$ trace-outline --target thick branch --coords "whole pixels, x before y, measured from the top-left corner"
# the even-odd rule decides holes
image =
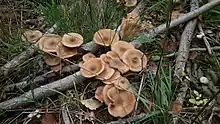
[[[46,85],[40,87],[35,89],[32,91],[27,92],[22,95],[18,97],[13,98],[4,102],[0,103],[0,110],[14,109],[19,107],[22,106],[27,105],[27,104],[35,102],[35,100],[45,97],[46,97],[57,94],[60,91],[64,91],[70,89],[75,85],[73,84],[82,83],[85,79],[85,78],[81,76],[82,75],[78,72],[74,74],[66,77],[62,79]],[[33,93],[35,94],[32,94]]]

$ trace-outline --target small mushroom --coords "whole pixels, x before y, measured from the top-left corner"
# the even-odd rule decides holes
[[[129,71],[129,67],[123,62],[119,59],[112,59],[109,61],[109,65],[113,68],[117,69],[123,74]]]
[[[102,104],[104,102],[103,97],[103,90],[104,86],[100,86],[96,89],[95,94],[95,98],[101,102]]]
[[[35,42],[41,38],[43,34],[38,30],[29,30],[25,32],[22,34],[22,41],[26,41],[35,43]]]
[[[74,47],[78,47],[83,44],[83,38],[80,34],[76,33],[66,33],[68,34],[64,34],[62,38],[62,41],[61,41],[64,46],[74,48]]]
[[[125,90],[129,89],[129,80],[128,79],[124,77],[121,77],[117,79],[114,83],[115,87],[121,90]]]
[[[142,69],[146,67],[147,63],[147,58],[140,50],[134,49],[130,49],[126,51],[123,56],[122,59],[125,64],[128,65],[131,71],[138,72],[142,70]]]
[[[87,61],[92,58],[96,58],[96,56],[95,55],[91,53],[88,53],[84,55],[83,56],[82,58],[84,62]]]
[[[119,35],[114,31],[110,29],[101,29],[95,33],[93,39],[93,41],[97,44],[104,46],[109,46],[114,43],[118,41],[119,41]]]
[[[72,48],[66,47],[60,42],[58,46],[57,44],[56,51],[57,55],[61,58],[69,58],[74,56],[77,55],[77,48]]]
[[[119,71],[115,71],[114,73],[108,80],[104,80],[103,83],[108,84],[113,84],[116,80],[117,82],[117,79],[121,77],[120,72]]]
[[[103,80],[107,80],[111,78],[111,75],[112,77],[115,71],[113,68],[112,68],[107,64],[105,64],[105,68],[103,72],[95,77],[97,78],[95,79]]]
[[[125,4],[126,7],[131,7],[136,6],[137,2],[137,0],[125,0],[126,3]]]
[[[120,56],[118,57],[122,57],[125,52],[129,49],[135,49],[133,45],[125,41],[117,41],[119,42],[115,42],[113,45],[112,43],[111,50],[115,52]]]
[[[135,106],[136,100],[134,94],[128,91],[124,90],[120,90],[115,87],[113,87],[109,89],[107,93],[108,98],[112,101],[114,102],[109,103],[108,107],[108,111],[112,116],[117,117],[124,117],[132,112]]]
[[[61,59],[55,56],[49,55],[50,54],[45,54],[43,58],[46,64],[52,66],[53,66],[57,65],[61,63]]]
[[[90,60],[83,63],[80,69],[81,74],[85,77],[88,78],[90,78],[100,74],[104,71],[105,67],[105,63],[102,59],[98,58],[91,58]]]
[[[58,44],[61,40],[61,37],[58,35],[50,34],[46,34],[48,35],[45,35],[41,38],[40,39],[38,42],[39,47],[42,51],[47,52],[56,52],[56,49]]]
[[[115,86],[111,85],[105,85],[102,92],[103,94],[103,100],[106,105],[109,105],[111,102],[112,104],[112,102],[107,95],[108,90],[113,87]]]

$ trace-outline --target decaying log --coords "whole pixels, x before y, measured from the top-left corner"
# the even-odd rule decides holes
[[[3,109],[11,109],[16,108],[21,106],[26,105],[32,101],[33,103],[34,101],[34,99],[38,99],[49,96],[54,95],[58,92],[55,91],[64,91],[69,89],[72,88],[74,83],[79,83],[77,82],[82,81],[86,79],[82,77],[79,72],[78,72],[74,74],[57,81],[51,83],[35,89],[32,91],[34,94],[35,98],[32,97],[31,91],[24,93],[25,94],[0,103],[0,108]],[[171,21],[171,28],[177,25],[188,21],[194,18],[200,14],[211,9],[213,7],[219,4],[220,4],[220,2],[219,0],[215,0],[215,1],[209,3],[196,10],[189,13],[175,20]],[[163,32],[166,28],[164,25],[164,24],[154,29],[150,30],[150,32],[144,32],[145,35],[151,37],[155,36],[159,33]],[[137,48],[141,46],[141,43],[137,41],[134,41],[132,42]],[[76,81],[75,79],[81,79]],[[189,17],[186,16],[188,15]]]
[[[197,19],[192,19],[194,20],[189,21],[185,27],[184,31],[183,32],[180,40],[180,44],[176,60],[175,68],[174,73],[174,83],[180,87],[180,90],[175,101],[175,103],[177,103],[182,106],[181,107],[181,109],[186,95],[186,92],[188,88],[188,82],[190,82],[186,79],[183,80],[183,77],[186,75],[184,74],[186,71],[186,63],[189,57],[189,50],[191,45],[192,37],[193,37],[195,28],[197,24]],[[192,0],[190,6],[191,4],[191,9],[189,10],[193,11],[199,8],[199,1],[197,0]],[[178,118],[173,118],[174,124],[177,124]]]

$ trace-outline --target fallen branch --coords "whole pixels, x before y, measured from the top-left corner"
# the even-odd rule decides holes
[[[0,110],[6,110],[13,109],[29,104],[34,102],[38,99],[46,97],[57,94],[58,93],[62,91],[64,91],[70,89],[76,84],[82,83],[85,79],[83,76],[81,76],[80,72],[78,72],[74,74],[66,77],[62,79],[46,85],[42,86],[31,91],[29,91],[18,97],[13,98],[4,102],[0,103]],[[33,93],[35,94],[32,94]]]
[[[180,90],[175,101],[175,103],[177,103],[182,106],[181,107],[181,109],[185,98],[187,89],[188,89],[188,84],[187,84],[189,81],[187,79],[183,80],[184,75],[186,67],[186,63],[189,57],[189,50],[191,45],[192,37],[193,37],[195,28],[197,24],[197,19],[194,19],[187,23],[183,32],[181,36],[179,49],[178,52],[176,60],[175,68],[174,73],[174,83],[178,85],[180,88]],[[191,8],[190,10],[193,11],[199,8],[199,1],[197,0],[192,0],[190,4]],[[178,122],[178,118],[174,118],[173,120],[174,124],[177,124]]]
[[[50,71],[46,73],[45,73],[34,78],[34,80],[30,82],[31,81],[23,81],[18,83],[7,85],[4,89],[4,91],[9,92],[9,91],[20,90],[30,86],[31,84],[33,89],[34,88],[38,87],[42,85],[45,85],[45,81],[46,83],[48,79],[52,79],[58,76],[57,75],[55,72],[51,71]],[[66,73],[75,72],[79,70],[79,66],[76,64],[74,65],[72,65],[66,66],[62,68],[60,73]]]
[[[207,51],[207,48],[191,48],[190,51]],[[209,48],[212,50],[220,50],[220,46],[216,46],[214,47]]]
[[[75,79],[77,78],[82,79],[78,81],[82,81],[86,79],[82,77],[79,72],[78,72],[74,74],[57,81],[51,83],[35,89],[31,91],[24,93],[25,94],[0,103],[0,108],[3,109],[11,109],[16,108],[27,104],[35,101],[32,100],[37,99],[38,99],[49,96],[54,95],[58,92],[56,91],[64,91],[69,89],[73,87],[73,83],[78,83]],[[183,23],[193,18],[206,11],[219,4],[220,4],[220,1],[217,0],[209,3],[207,4],[209,5],[205,5],[195,11],[188,13],[188,15],[191,15],[190,18],[186,17],[187,14],[175,20],[171,21],[171,23],[175,22],[175,26],[182,23]],[[152,33],[152,29],[148,34],[148,32],[144,32],[145,35],[148,36],[156,36],[158,33],[159,32],[156,32]],[[142,43],[135,41],[131,42],[136,46],[136,48],[140,47]],[[160,33],[166,29],[166,27],[160,26],[155,29],[159,30],[158,29],[162,30],[159,33]],[[31,93],[32,91],[36,97],[34,99]],[[170,28],[174,27],[174,24],[172,24],[172,27]],[[91,43],[87,43],[92,45],[93,47],[92,42]],[[194,15],[192,14],[196,14],[196,16]],[[47,89],[45,89],[46,86]],[[49,87],[50,90],[48,90]],[[153,30],[155,30],[154,28]],[[185,19],[187,20],[184,20]]]

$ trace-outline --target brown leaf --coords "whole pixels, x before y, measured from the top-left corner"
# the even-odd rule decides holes
[[[171,109],[172,113],[176,115],[177,115],[181,112],[182,108],[182,105],[178,102],[174,101],[172,104]]]
[[[198,55],[199,54],[195,51],[191,51],[193,52],[190,52],[189,58],[190,60],[194,60]]]
[[[42,118],[41,120],[41,124],[59,124],[59,122],[57,118],[54,114],[49,113],[45,113]]]
[[[161,44],[163,48],[164,46],[164,52],[176,52],[178,50],[179,42],[169,42],[162,40],[160,40],[160,44]],[[167,42],[167,43],[166,44],[166,42]]]

